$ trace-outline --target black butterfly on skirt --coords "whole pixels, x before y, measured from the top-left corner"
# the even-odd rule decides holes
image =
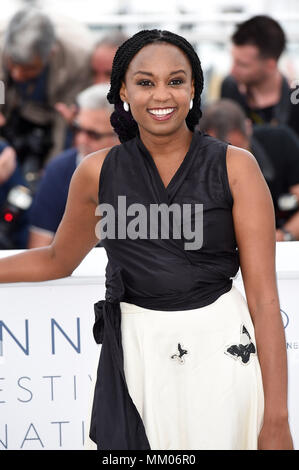
[[[247,364],[250,359],[250,355],[256,353],[256,349],[246,328],[243,324],[241,327],[240,342],[239,344],[235,344],[231,345],[226,349],[225,353],[231,356],[236,359],[240,358],[243,364]]]
[[[178,343],[178,347],[179,355],[177,354],[173,354],[171,357],[171,359],[175,359],[176,358],[182,365],[185,361],[182,355],[188,354],[188,351],[182,348],[180,343]]]

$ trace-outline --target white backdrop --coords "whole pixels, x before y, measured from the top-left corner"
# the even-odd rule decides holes
[[[82,449],[88,432],[87,421],[87,414],[92,381],[96,369],[101,347],[95,343],[92,333],[94,318],[93,304],[104,297],[104,288],[106,257],[104,249],[96,247],[83,261],[70,278],[38,283],[0,284],[0,449],[31,449]],[[295,447],[299,450],[299,311],[297,297],[299,290],[299,242],[277,243],[277,273],[281,308],[284,321],[287,342],[289,375],[289,401],[290,423],[295,443]],[[233,283],[244,293],[240,274]],[[0,253],[0,257],[9,255],[7,251]]]

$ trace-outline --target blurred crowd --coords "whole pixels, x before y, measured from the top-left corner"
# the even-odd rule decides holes
[[[29,8],[17,12],[5,27],[0,39],[0,79],[4,85],[4,96],[0,98],[0,249],[34,248],[50,244],[64,214],[70,181],[77,166],[85,156],[100,149],[120,143],[110,123],[111,106],[107,100],[113,57],[118,47],[128,38],[118,31],[103,38],[91,46],[63,31],[58,31],[52,19],[40,11]],[[223,78],[219,96],[211,102],[203,102],[203,115],[197,128],[215,137],[253,152],[268,185],[274,204],[277,241],[299,240],[299,104],[299,96],[279,69],[278,61],[286,46],[286,36],[280,25],[270,17],[259,15],[236,26],[232,39],[232,66],[229,76]]]

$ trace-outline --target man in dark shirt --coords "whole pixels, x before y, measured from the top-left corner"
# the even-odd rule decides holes
[[[223,80],[221,87],[221,97],[232,99],[240,104],[253,124],[259,125],[267,123],[274,124],[286,124],[293,128],[299,135],[299,104],[292,97],[295,90],[289,86],[287,81],[278,68],[278,60],[285,48],[286,42],[285,35],[279,23],[267,16],[260,15],[252,18],[239,25],[232,37],[232,55],[233,63],[230,75]]]
[[[202,118],[199,123],[200,130],[238,147],[243,148],[251,152],[256,159],[266,180],[272,196],[276,219],[276,241],[282,241],[299,240],[299,140],[296,134],[286,126],[278,126],[274,127],[269,125],[257,126],[252,127],[251,123],[239,105],[231,100],[223,99],[204,108]]]
[[[107,100],[107,94],[109,90],[109,84],[98,84],[88,88],[79,94],[77,98],[79,109],[76,119],[73,123],[74,139],[74,147],[65,151],[54,158],[46,165],[30,211],[30,230],[28,248],[34,248],[49,245],[53,240],[64,213],[71,179],[76,168],[85,156],[102,148],[113,146],[119,143],[118,139],[110,124],[110,117],[113,107]]]

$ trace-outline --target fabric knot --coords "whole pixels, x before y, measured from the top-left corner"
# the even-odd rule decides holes
[[[93,335],[95,340],[97,344],[101,344],[103,342],[104,330],[104,318],[103,311],[105,300],[101,300],[94,304],[95,320],[95,322],[93,326]]]
[[[122,277],[122,271],[120,267],[109,262],[106,268],[106,285],[105,300],[101,300],[94,304],[95,320],[93,327],[93,335],[97,344],[103,344],[105,322],[107,314],[110,318],[110,322],[114,325],[114,328],[119,328],[119,302],[123,299],[125,290],[124,283]],[[110,306],[110,308],[106,308]]]

